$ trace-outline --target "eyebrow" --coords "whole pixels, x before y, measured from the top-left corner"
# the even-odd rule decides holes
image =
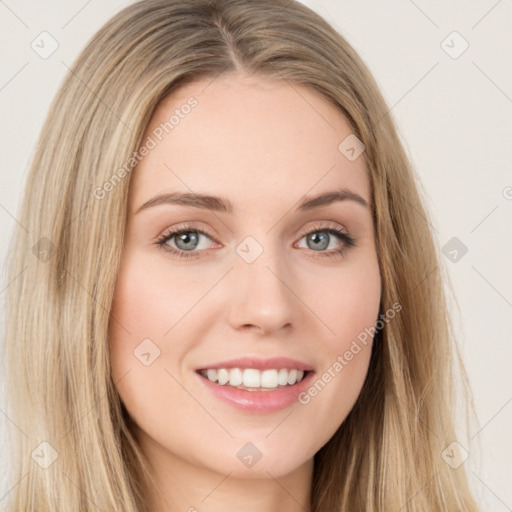
[[[144,203],[140,207],[135,213],[135,215],[148,208],[164,204],[175,204],[194,207],[202,209],[215,211],[223,213],[233,213],[233,204],[227,199],[215,196],[200,194],[177,192],[172,192],[155,196]],[[295,211],[308,211],[320,207],[329,205],[335,202],[346,201],[353,201],[367,208],[369,207],[367,201],[359,195],[347,189],[343,188],[338,190],[326,192],[313,197],[304,197],[297,207]]]

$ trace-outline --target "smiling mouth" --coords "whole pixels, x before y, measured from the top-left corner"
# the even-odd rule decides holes
[[[247,391],[274,391],[280,389],[290,388],[303,380],[310,372],[291,368],[286,368],[259,370],[252,368],[220,368],[216,369],[203,369],[197,370],[197,373],[211,382],[219,385]]]

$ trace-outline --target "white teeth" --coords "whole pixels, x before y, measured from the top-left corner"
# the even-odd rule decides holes
[[[232,386],[237,386],[242,384],[243,382],[243,376],[242,372],[240,368],[232,368],[231,370],[230,368],[230,373],[229,384]]]
[[[276,388],[278,384],[277,370],[266,370],[261,373],[261,387],[268,388]]]
[[[286,369],[281,369],[279,370],[278,379],[278,384],[283,386],[288,384],[288,370]]]
[[[225,369],[218,369],[217,371],[217,375],[218,383],[222,385],[225,385],[230,379],[230,377],[229,370]]]
[[[294,384],[297,380],[297,370],[295,369],[293,369],[288,372],[288,384]]]
[[[302,370],[281,368],[283,369],[270,369],[261,371],[257,369],[224,368],[216,369],[201,370],[201,374],[212,382],[216,382],[221,385],[228,385],[236,387],[257,388],[275,389],[279,386],[294,385],[302,380],[305,372]]]
[[[260,387],[261,373],[258,369],[245,369],[243,372],[243,385],[247,387]]]

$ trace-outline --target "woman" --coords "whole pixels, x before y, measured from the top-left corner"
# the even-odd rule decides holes
[[[11,253],[6,342],[11,417],[25,435],[13,435],[13,467],[19,483],[7,496],[9,510],[145,510],[372,511],[477,511],[467,486],[463,465],[447,464],[446,449],[455,458],[451,364],[453,350],[437,250],[411,168],[383,98],[367,68],[347,42],[315,13],[299,3],[284,1],[144,0],[122,10],[95,35],[78,59],[54,101],[40,139],[26,187],[20,222]]]

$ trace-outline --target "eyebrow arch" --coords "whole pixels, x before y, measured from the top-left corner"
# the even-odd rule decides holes
[[[175,204],[188,206],[225,213],[233,213],[233,206],[229,200],[219,197],[207,195],[190,193],[175,192],[158,195],[145,202],[135,213],[136,214],[148,208],[164,204]],[[356,202],[361,205],[368,208],[369,206],[366,200],[359,195],[347,189],[342,189],[326,192],[314,197],[304,197],[297,207],[295,211],[308,211],[315,208],[329,205],[335,202],[348,200]]]
[[[330,205],[334,202],[348,200],[353,201],[367,208],[369,207],[367,201],[359,195],[347,189],[344,188],[331,192],[327,192],[311,198],[305,197],[296,209],[303,211],[310,210],[318,207]]]

